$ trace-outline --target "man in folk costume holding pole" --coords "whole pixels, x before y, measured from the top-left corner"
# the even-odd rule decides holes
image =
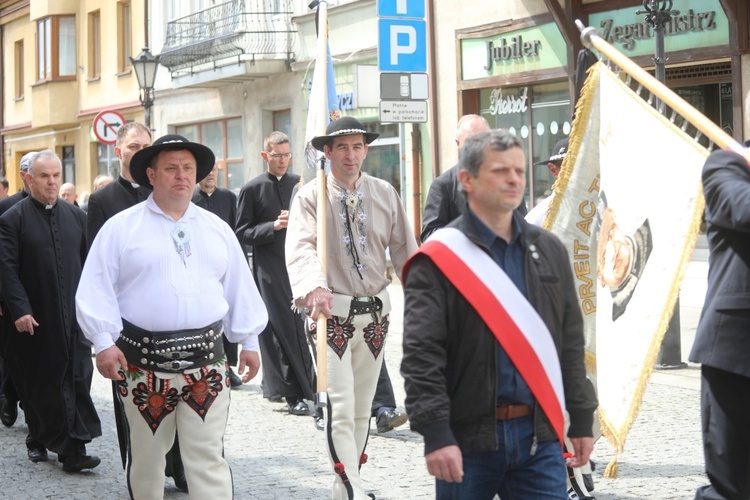
[[[412,428],[424,436],[427,470],[436,477],[437,499],[491,500],[497,494],[502,498],[566,499],[566,463],[562,446],[566,408],[571,418],[567,434],[574,446],[573,456],[567,456],[567,466],[578,467],[586,463],[593,448],[592,423],[597,400],[585,373],[582,316],[576,298],[572,272],[563,244],[550,233],[527,223],[514,209],[519,205],[525,189],[525,156],[519,138],[501,129],[471,135],[460,151],[459,178],[469,201],[461,216],[443,229],[435,232],[404,269],[405,307],[402,372],[405,378],[406,404]]]
[[[285,250],[294,303],[297,309],[310,311],[313,319],[325,314],[327,335],[326,359],[328,400],[326,427],[328,451],[336,475],[333,488],[333,499],[367,499],[359,474],[359,468],[366,460],[365,449],[369,430],[371,406],[383,360],[383,354],[389,323],[390,302],[386,288],[390,282],[386,276],[386,248],[390,249],[392,263],[398,273],[417,246],[396,189],[385,181],[371,177],[361,171],[369,145],[378,135],[367,132],[359,121],[350,116],[330,122],[325,135],[312,138],[312,145],[324,153],[331,165],[331,174],[325,182],[325,214],[316,213],[316,201],[321,194],[315,182],[301,188],[291,205]],[[327,259],[316,250],[319,238],[324,238],[328,252]],[[317,219],[325,217],[326,225],[324,234],[318,234]]]

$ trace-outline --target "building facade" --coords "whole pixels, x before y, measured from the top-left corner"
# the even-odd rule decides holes
[[[23,1],[0,1],[0,27],[2,31],[2,63],[4,79],[2,89],[2,166],[14,192],[21,188],[18,167],[21,158],[26,152],[53,149],[62,158],[64,182],[75,183],[79,192],[90,191],[93,179],[100,173],[116,176],[119,164],[114,155],[113,146],[99,142],[92,131],[92,121],[101,110],[116,110],[128,120],[143,120],[143,111],[139,99],[138,83],[130,62],[144,42],[144,2],[136,0],[27,0]]]
[[[439,83],[455,81],[457,85],[436,85],[436,128],[439,132],[439,170],[452,166],[456,155],[451,128],[458,116],[468,113],[483,114],[494,127],[511,128],[523,139],[528,154],[528,188],[526,199],[529,206],[548,191],[553,181],[545,165],[532,165],[548,157],[553,144],[570,133],[575,93],[576,58],[581,45],[574,21],[579,18],[584,25],[596,27],[606,40],[645,69],[654,70],[654,31],[645,21],[644,2],[636,0],[597,1],[593,0],[532,0],[521,2],[496,2],[477,9],[455,9],[448,2],[436,1],[433,5],[435,39],[432,77]],[[748,69],[748,2],[731,0],[673,0],[672,9],[680,11],[665,27],[666,85],[741,142],[750,130],[746,109],[750,87],[750,81],[741,77]]]

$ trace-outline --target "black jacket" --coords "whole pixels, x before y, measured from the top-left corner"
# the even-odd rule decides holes
[[[704,166],[702,177],[705,200],[705,219],[708,225],[707,234],[710,252],[709,259],[708,288],[693,346],[689,356],[690,360],[746,377],[750,377],[750,364],[747,359],[750,352],[750,169],[743,156],[719,149],[709,156]]]
[[[496,352],[498,342],[477,313],[427,256],[419,254],[412,259],[404,284],[405,304],[402,371],[406,389],[406,406],[412,428],[424,436],[425,454],[447,445],[457,445],[465,452],[497,450],[496,424],[497,380]],[[568,434],[572,437],[592,436],[593,411],[598,407],[594,389],[585,373],[582,316],[578,303],[570,264],[564,246],[553,234],[525,222],[519,212],[513,214],[522,228],[520,242],[524,249],[524,265],[528,299],[545,323],[553,337],[561,364],[566,405],[572,422]],[[535,436],[539,442],[555,439],[555,433],[537,403],[534,413]],[[465,213],[447,226],[458,228],[489,255],[489,249],[481,243],[469,214]]]
[[[89,201],[87,215],[87,237],[89,248],[93,243],[94,239],[105,222],[114,215],[143,201],[149,196],[152,190],[140,186],[136,188],[128,181],[121,176],[117,179],[91,194]]]

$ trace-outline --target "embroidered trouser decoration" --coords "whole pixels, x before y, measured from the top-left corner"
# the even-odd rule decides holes
[[[327,319],[327,341],[328,345],[338,356],[340,360],[347,349],[349,341],[353,336],[355,328],[352,322],[354,316],[350,315],[342,322],[343,317],[333,316]]]
[[[222,389],[222,375],[215,368],[209,367],[202,367],[198,373],[183,375],[187,383],[182,389],[182,399],[204,420],[209,409]]]
[[[133,403],[154,434],[164,418],[174,411],[179,400],[179,395],[177,389],[171,386],[171,380],[164,380],[154,376],[153,372],[145,372],[133,366],[128,366],[128,376],[118,382],[118,389],[122,398],[126,399],[128,395],[128,378],[136,382],[136,387],[132,389]],[[145,381],[137,381],[145,376]],[[120,375],[125,375],[123,371],[119,371]]]
[[[364,336],[364,340],[373,355],[377,359],[385,344],[385,339],[387,335],[389,326],[389,314],[384,315],[379,321],[377,312],[371,313],[372,321],[363,330]]]

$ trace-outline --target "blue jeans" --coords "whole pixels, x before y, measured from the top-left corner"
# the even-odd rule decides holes
[[[546,499],[566,500],[566,472],[561,445],[555,440],[538,443],[535,455],[531,455],[533,436],[533,427],[532,416],[497,422],[498,450],[485,452],[462,452],[464,477],[462,483],[451,483],[440,480],[436,480],[436,500],[492,500],[497,493],[502,500],[526,500]]]

